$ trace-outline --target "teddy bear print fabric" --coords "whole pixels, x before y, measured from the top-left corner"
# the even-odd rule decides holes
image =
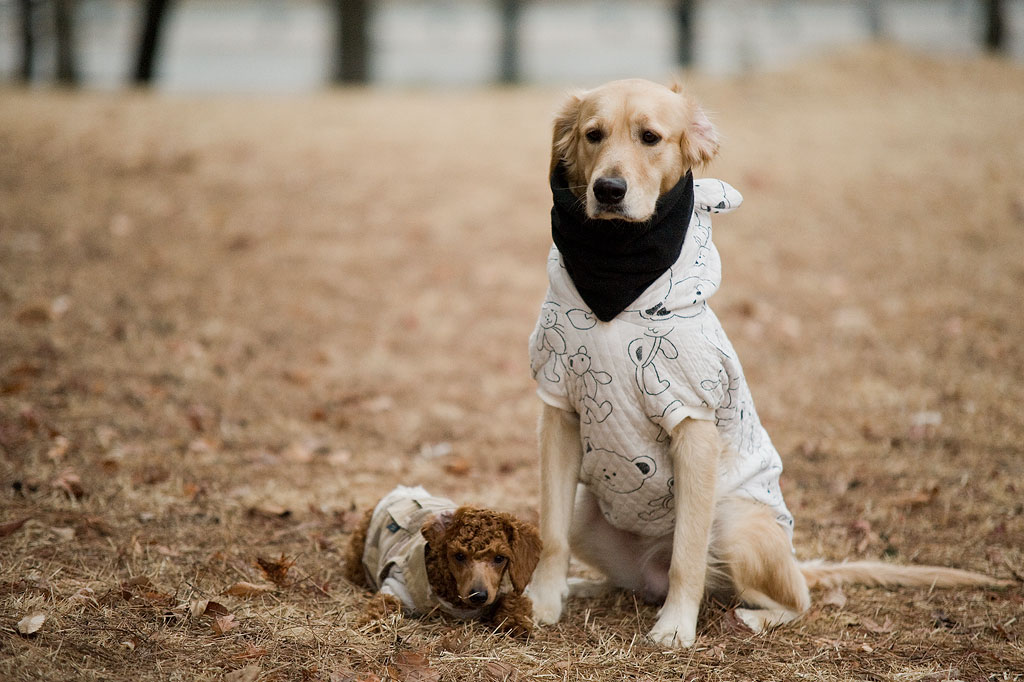
[[[723,457],[719,472],[719,495],[741,495],[773,508],[778,521],[791,535],[793,519],[785,505],[778,485],[782,462],[759,420],[736,353],[707,302],[721,284],[720,258],[711,238],[711,214],[732,211],[743,201],[737,190],[719,180],[703,179],[694,181],[695,206],[677,262],[614,319],[602,323],[584,304],[553,245],[548,260],[549,288],[530,342],[531,368],[541,399],[555,407],[579,414],[583,454],[581,479],[598,497],[603,514],[614,527],[653,537],[671,532],[674,524],[674,479],[668,452],[669,435],[684,418],[714,420],[730,456]]]

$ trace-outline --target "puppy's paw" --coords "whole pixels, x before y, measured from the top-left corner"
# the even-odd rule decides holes
[[[504,597],[498,607],[492,619],[497,624],[497,630],[517,638],[526,638],[532,633],[533,623],[531,616],[531,600],[525,595],[510,594]]]
[[[376,593],[368,602],[359,620],[359,624],[363,625],[373,622],[384,620],[393,615],[402,613],[402,603],[398,598],[392,595],[384,593]]]

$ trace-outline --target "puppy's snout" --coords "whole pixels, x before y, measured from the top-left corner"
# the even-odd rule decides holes
[[[475,605],[482,605],[486,603],[489,596],[487,590],[479,590],[471,593],[467,598],[469,602]]]
[[[618,177],[601,177],[595,181],[593,191],[597,200],[603,204],[610,205],[618,204],[622,201],[626,194],[628,185],[625,179]]]

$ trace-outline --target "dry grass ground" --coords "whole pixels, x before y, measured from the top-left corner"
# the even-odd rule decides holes
[[[656,612],[626,596],[570,603],[565,620],[522,643],[440,618],[360,624],[365,597],[342,580],[340,561],[357,510],[401,482],[536,518],[535,413],[525,345],[546,285],[548,121],[560,92],[517,90],[466,93],[340,92],[302,98],[205,98],[6,91],[0,95],[0,520],[0,546],[0,678],[7,680],[477,680],[1005,680],[1024,676],[1024,600],[1021,589],[950,591],[863,589],[815,596],[815,606],[799,623],[760,637],[741,630],[725,604],[709,606],[693,651],[663,652],[642,639]],[[1024,70],[996,61],[934,61],[887,50],[872,50],[779,74],[691,83],[726,135],[722,154],[707,174],[732,182],[747,197],[743,209],[715,221],[726,276],[715,306],[741,355],[764,421],[786,462],[785,491],[797,519],[796,546],[801,558],[863,557],[944,564],[1021,579],[1024,562]],[[20,635],[18,622],[37,612],[46,616],[36,633]]]

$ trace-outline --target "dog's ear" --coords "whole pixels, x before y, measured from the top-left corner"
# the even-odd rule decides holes
[[[570,93],[554,119],[550,168],[549,167],[549,176],[560,162],[571,164],[575,158],[578,141],[578,121],[580,109],[583,99],[583,91],[576,91]]]
[[[680,140],[684,163],[687,168],[701,167],[709,163],[718,154],[720,143],[719,134],[703,109],[684,94],[682,85],[676,83],[670,89],[680,95],[686,108],[687,123]]]
[[[429,544],[436,546],[442,544],[444,536],[454,517],[454,512],[450,510],[446,510],[432,515],[426,520],[421,528],[421,533]]]
[[[516,593],[522,593],[529,583],[540,557],[542,545],[537,529],[531,524],[526,523],[508,514],[507,521],[510,529],[509,538],[511,550],[511,555],[508,573]]]

